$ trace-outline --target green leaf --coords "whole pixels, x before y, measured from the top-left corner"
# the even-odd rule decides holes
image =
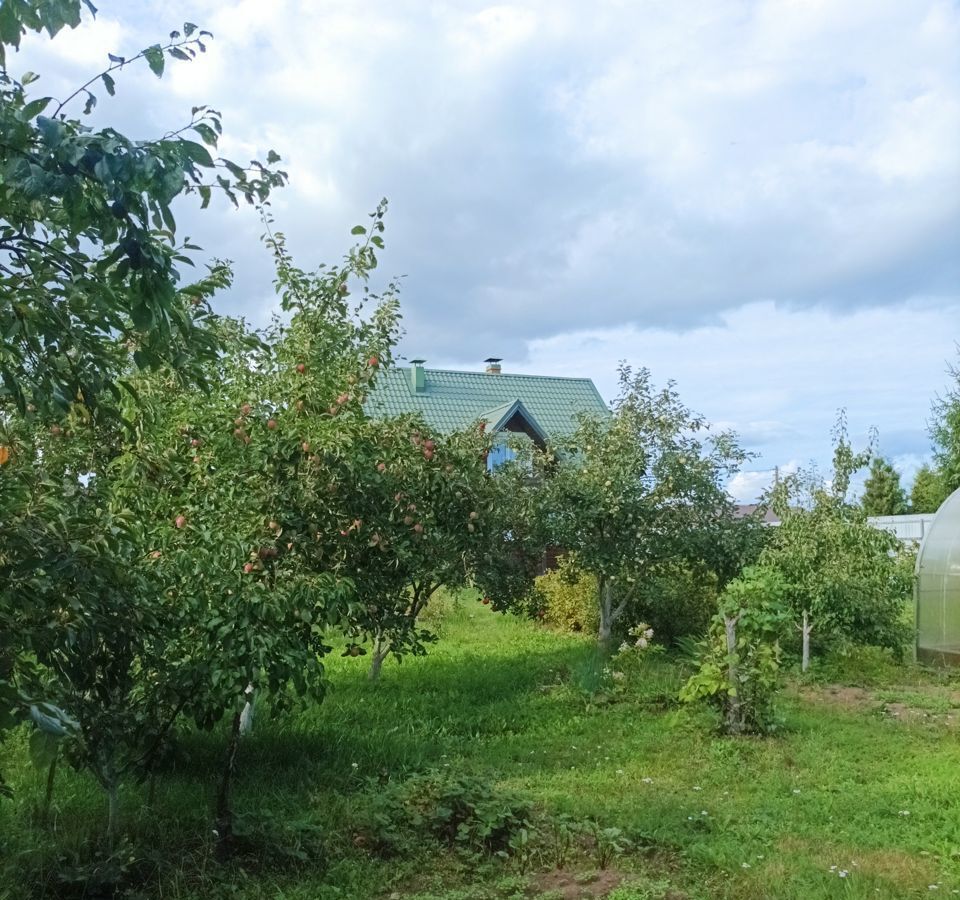
[[[141,331],[148,331],[154,326],[154,318],[152,310],[145,303],[136,303],[131,310],[131,317],[136,328]]]
[[[281,157],[275,151],[271,149],[267,155],[267,164],[270,165],[274,164],[280,161]]]
[[[189,22],[185,22],[183,26],[183,31],[185,36],[189,37],[197,30],[197,26],[194,24]]]
[[[115,80],[107,73],[103,73],[101,77],[105,88],[110,96],[115,96]]]
[[[222,163],[238,181],[244,181],[246,177],[246,174],[240,166],[229,160],[223,159]]]
[[[164,69],[165,61],[163,51],[158,43],[144,50],[143,55],[147,61],[150,68],[158,78],[162,76]]]
[[[115,55],[111,53],[108,53],[108,57],[111,62],[117,64],[122,65],[126,62],[125,57]]]
[[[193,126],[193,130],[200,136],[204,143],[210,146],[216,146],[218,138],[216,133],[212,127],[205,123],[200,122]]]
[[[203,145],[191,141],[181,140],[180,145],[186,155],[192,162],[205,167],[212,167],[214,162],[210,154]]]
[[[357,225],[352,228],[351,233],[353,235],[366,235],[366,230],[362,225]]]
[[[44,97],[30,102],[24,107],[21,115],[24,120],[31,120],[45,109],[47,105],[51,102],[52,98],[48,97]]]

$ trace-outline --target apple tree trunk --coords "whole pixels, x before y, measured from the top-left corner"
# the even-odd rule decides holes
[[[728,663],[728,676],[729,692],[726,701],[727,706],[725,723],[727,732],[734,735],[742,733],[744,727],[742,706],[740,695],[740,682],[737,659],[736,629],[740,615],[735,616],[724,616],[724,623]]]
[[[810,636],[813,626],[809,619],[809,614],[808,610],[804,609],[802,615],[802,623],[801,627],[802,639],[802,672],[808,671],[810,660]]]

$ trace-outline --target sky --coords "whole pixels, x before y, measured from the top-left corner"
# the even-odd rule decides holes
[[[946,388],[960,339],[960,5],[954,0],[611,0],[508,3],[264,0],[100,0],[98,17],[54,39],[32,38],[10,65],[42,74],[35,88],[61,98],[105,65],[107,52],[130,56],[188,20],[214,33],[207,52],[194,63],[173,64],[162,81],[142,67],[119,72],[116,98],[102,96],[90,122],[145,139],[180,127],[194,105],[207,104],[224,114],[223,155],[240,161],[278,151],[291,184],[272,198],[273,215],[302,267],[338,259],[350,244],[349,230],[383,197],[390,199],[382,277],[401,275],[405,334],[399,352],[437,367],[479,369],[487,356],[503,357],[505,371],[592,377],[606,399],[615,397],[617,361],[648,367],[657,383],[674,380],[684,401],[719,427],[733,428],[756,457],[730,487],[739,500],[751,501],[779,469],[830,462],[830,426],[845,407],[854,441],[864,443],[871,428],[907,483],[929,453],[930,402]],[[186,203],[177,222],[210,255],[234,261],[236,284],[216,307],[263,325],[277,308],[258,215],[223,205],[201,212]]]

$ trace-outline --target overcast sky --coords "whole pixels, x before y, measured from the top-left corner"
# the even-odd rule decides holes
[[[162,82],[143,70],[120,73],[117,98],[102,97],[93,120],[145,138],[184,124],[191,106],[207,103],[224,113],[224,154],[238,160],[280,152],[292,184],[274,198],[274,213],[301,265],[337,259],[349,244],[348,231],[385,195],[390,200],[384,274],[404,274],[404,352],[438,366],[479,369],[485,356],[503,356],[505,371],[591,376],[608,400],[615,394],[618,359],[649,367],[658,382],[674,379],[687,403],[716,423],[735,428],[758,457],[732,487],[746,501],[769,481],[772,469],[829,459],[829,430],[839,407],[846,407],[856,439],[876,425],[883,451],[909,479],[930,448],[925,425],[960,338],[960,6],[946,0],[683,0],[672,2],[555,0],[511,4],[288,0],[100,1],[97,20],[49,41],[32,39],[11,66],[36,69],[43,77],[37,88],[60,96],[98,70],[109,52],[131,55],[189,19],[216,35],[198,62],[174,65]],[[179,222],[210,254],[234,259],[238,280],[218,308],[263,324],[275,308],[269,260],[260,246],[256,213],[222,208],[201,213],[184,207]]]

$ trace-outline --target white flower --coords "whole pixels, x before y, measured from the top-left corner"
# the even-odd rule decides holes
[[[629,650],[630,646],[627,642],[623,642],[620,646],[619,648],[619,652],[625,652]]]
[[[898,815],[902,817],[906,817],[910,815],[910,811],[908,810],[900,810],[898,814]]]
[[[741,863],[741,868],[746,869],[747,869],[751,868],[750,864],[746,862],[742,862],[744,863]]]
[[[642,777],[641,781],[646,784],[651,784],[653,783],[653,779],[649,777]]]
[[[641,637],[637,640],[636,645],[639,649],[644,649],[648,646],[648,642],[646,638]]]
[[[793,789],[793,794],[798,795],[801,793],[800,789]]]
[[[694,786],[693,789],[695,791],[700,791],[703,789],[699,786]]]
[[[648,639],[652,639],[654,635],[654,632],[652,628],[649,628],[644,631],[644,637]]]
[[[849,874],[848,870],[839,870],[838,874],[840,878],[846,878]]]
[[[353,769],[357,769],[358,767],[358,763],[354,762],[350,764]]]
[[[612,678],[616,681],[622,681],[626,678],[625,673],[619,671],[612,671]]]

